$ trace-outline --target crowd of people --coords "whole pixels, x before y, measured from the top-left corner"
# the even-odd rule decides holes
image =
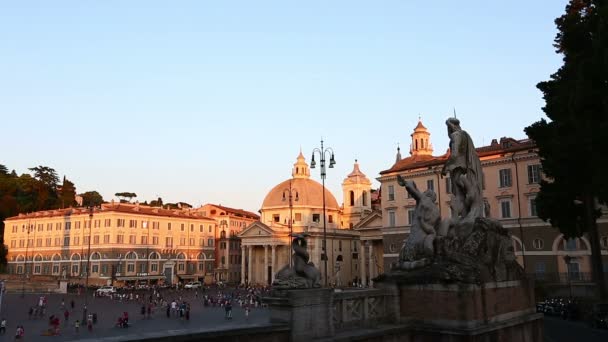
[[[115,326],[121,328],[127,328],[133,324],[129,318],[129,310],[133,310],[134,304],[140,308],[139,312],[141,319],[158,319],[166,315],[166,319],[177,319],[190,322],[193,305],[202,310],[210,310],[214,308],[221,308],[225,319],[229,320],[233,318],[233,307],[237,306],[242,309],[240,313],[248,321],[252,311],[263,307],[261,298],[269,293],[269,287],[232,287],[204,286],[197,289],[186,289],[182,287],[168,288],[151,287],[144,290],[120,290],[116,293],[93,299],[92,305],[106,301],[116,301],[118,305],[124,304],[125,311],[117,318]],[[92,333],[98,319],[97,313],[89,311],[83,300],[83,296],[85,292],[81,291],[62,299],[59,307],[49,307],[47,296],[39,296],[33,306],[27,306],[29,320],[38,320],[48,318],[48,327],[39,334],[46,336],[64,335],[66,330],[72,328],[73,334],[80,334],[81,327]],[[15,340],[23,339],[25,335],[25,329],[23,324],[19,324],[15,333]],[[6,317],[0,321],[0,334],[5,334],[7,325]],[[92,296],[98,296],[93,291]],[[160,314],[164,309],[165,315]],[[81,302],[78,307],[76,301]]]

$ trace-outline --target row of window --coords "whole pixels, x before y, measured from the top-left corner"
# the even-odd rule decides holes
[[[124,267],[121,263],[115,266],[106,264],[91,264],[91,271],[92,275],[99,275],[97,274],[109,275],[108,271],[113,268],[116,273],[122,273]],[[52,265],[44,264],[34,264],[33,270],[33,274],[37,274],[60,275],[60,266],[57,264]],[[80,276],[80,264],[72,264],[70,268],[71,276]],[[199,272],[205,270],[205,262],[198,262],[198,266],[192,263],[189,264],[190,271],[194,271],[195,266],[197,266]],[[148,273],[148,263],[138,263],[138,273]],[[159,263],[149,263],[150,273],[158,273],[159,267]],[[135,263],[128,263],[126,269],[127,273],[135,273],[136,267]],[[24,265],[17,265],[16,270],[16,274],[23,274],[25,269]],[[185,271],[185,263],[178,263],[178,271]],[[213,271],[213,262],[207,262],[207,271]],[[84,274],[88,268],[84,264],[82,267]],[[31,269],[31,265],[27,266],[28,274]],[[64,266],[63,270],[67,272],[67,266]]]
[[[62,238],[58,237],[54,238],[46,238],[43,246],[43,238],[36,239],[34,245],[34,239],[11,240],[10,247],[15,249],[18,245],[19,248],[32,247],[43,247],[58,246],[66,247],[80,245],[80,237],[72,237],[67,236]],[[205,238],[198,238],[198,245],[196,245],[197,239],[193,238],[180,238],[179,242],[179,246],[205,246]],[[125,243],[124,235],[116,235],[114,243],[121,244]],[[165,237],[165,247],[173,247],[173,237]],[[137,244],[137,235],[129,235],[128,238],[129,239],[128,243],[133,245]],[[139,244],[147,245],[149,241],[147,236],[140,236]],[[94,234],[92,244],[100,244],[100,236]],[[103,244],[107,244],[111,243],[109,234],[103,236]],[[206,246],[210,247],[214,246],[214,238],[208,238]],[[158,245],[159,241],[159,237],[153,235],[152,240],[152,245]],[[83,245],[89,244],[89,236],[84,236],[82,241]]]
[[[52,231],[54,226],[56,231],[64,229],[67,230],[84,228],[90,228],[91,221],[85,221],[73,221],[49,223],[46,224],[46,231]],[[140,221],[134,220],[116,219],[116,227],[127,227],[127,222],[129,228],[137,228]],[[44,231],[44,224],[32,224],[26,225],[24,223],[21,227],[22,232],[38,230],[36,231]],[[160,221],[152,221],[151,224],[152,229],[160,229]],[[98,228],[102,227],[101,220],[93,220],[93,227]],[[103,227],[111,227],[111,219],[103,219]],[[150,226],[150,222],[141,220],[141,228],[146,229]],[[18,233],[18,225],[12,225],[12,233]],[[186,223],[180,223],[180,231],[185,231],[186,227]],[[199,232],[204,232],[204,225],[199,223],[198,228]],[[190,224],[189,228],[191,232],[195,232],[195,224]],[[172,230],[172,222],[167,222],[167,230]],[[210,234],[213,230],[213,225],[208,225],[208,231]]]
[[[318,223],[320,222],[321,218],[321,214],[312,214],[312,221]],[[301,222],[302,220],[302,214],[300,213],[294,213],[294,222]],[[280,214],[273,214],[273,220],[276,224],[281,222],[281,218]],[[327,215],[327,221],[328,223],[332,223],[334,222],[333,217],[333,215]],[[283,221],[284,224],[288,224],[288,218],[284,218]]]
[[[541,178],[541,164],[532,164],[527,166],[528,176],[528,184],[536,184],[540,182]],[[499,169],[499,188],[512,187],[512,171],[511,167],[506,169]],[[391,201],[395,200],[395,189],[394,185],[388,185],[388,200]],[[445,183],[446,193],[450,194],[452,185],[449,177],[445,179]],[[432,179],[427,180],[426,189],[435,191],[434,180]],[[485,189],[485,177],[483,177],[483,181],[482,188]],[[412,198],[410,194],[406,192],[408,198]]]
[[[512,218],[511,201],[510,199],[503,199],[499,201],[500,205],[500,212],[501,218]],[[531,217],[537,217],[537,211],[535,198],[529,198],[529,213]],[[388,223],[389,227],[396,227],[396,210],[388,210]],[[407,225],[411,225],[414,221],[414,217],[415,209],[407,209]]]
[[[563,246],[564,250],[569,251],[574,251],[580,248],[579,244],[578,239],[571,238],[571,239],[564,240],[564,244]],[[544,245],[544,239],[537,238],[532,241],[533,248],[538,250],[543,249]],[[602,236],[600,239],[600,244],[603,249],[608,249],[608,236]]]

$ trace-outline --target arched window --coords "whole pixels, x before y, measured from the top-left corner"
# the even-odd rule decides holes
[[[184,253],[180,253],[179,255],[178,253],[177,259],[183,260],[185,259],[185,255]]]
[[[415,139],[415,150],[418,150],[418,139]]]
[[[55,254],[54,256],[53,254],[52,260],[55,261],[61,261],[61,256],[59,254]]]
[[[129,252],[126,256],[125,258],[128,259],[137,259],[137,254],[133,252]]]
[[[205,260],[206,258],[205,254],[204,253],[200,253],[197,258],[200,260]]]
[[[75,261],[79,261],[81,258],[79,254],[77,253],[76,253],[71,256],[71,260]]]
[[[156,260],[160,259],[160,255],[156,252],[152,252],[151,254],[150,252],[149,259]]]
[[[421,149],[424,149],[424,144],[425,146],[424,141],[424,139],[422,139],[420,140],[421,144]]]
[[[41,255],[37,255],[34,257],[34,261],[36,262],[40,262],[42,261],[42,257]]]
[[[343,260],[343,259],[342,255],[338,255],[336,259],[337,262],[342,262]]]
[[[350,191],[349,194],[349,196],[350,206],[354,206],[355,200],[354,191]]]
[[[96,252],[92,254],[91,257],[92,260],[99,260],[101,259],[101,255],[97,252]]]
[[[367,193],[368,192],[364,191],[362,193],[362,204],[363,206],[367,206]]]

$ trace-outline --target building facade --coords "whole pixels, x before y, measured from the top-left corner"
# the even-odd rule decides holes
[[[259,219],[259,215],[245,210],[232,208],[216,204],[206,204],[196,210],[202,215],[214,219],[217,225],[216,234],[215,274],[214,278],[216,282],[239,284],[241,277],[241,265],[242,261],[241,246],[241,241],[238,234],[248,226]]]
[[[279,270],[289,264],[292,252],[290,233],[308,233],[307,246],[311,260],[321,272],[323,282],[327,275],[328,284],[339,286],[346,285],[360,277],[362,259],[358,257],[362,247],[359,238],[359,232],[352,228],[363,218],[371,213],[371,182],[360,170],[356,161],[353,170],[343,182],[344,206],[340,206],[334,196],[319,183],[310,178],[310,169],[301,152],[292,170],[292,177],[273,187],[265,197],[262,205],[260,220],[253,223],[240,233],[243,257],[241,283],[258,284],[270,284]],[[327,239],[327,251],[323,247],[323,217],[324,213]],[[325,196],[325,211],[322,203]]]
[[[171,210],[143,205],[111,202],[96,208],[73,208],[43,211],[6,218],[4,238],[8,247],[8,272],[26,276],[49,275],[75,282],[84,283],[90,262],[89,283],[103,285],[143,281],[155,283],[159,281],[170,284],[180,281],[193,280],[212,281],[215,267],[215,243],[216,225],[214,220],[195,212],[184,210]]]
[[[535,199],[540,189],[540,181],[543,176],[539,157],[534,142],[528,139],[518,140],[510,138],[494,139],[490,145],[477,148],[483,171],[483,192],[484,200],[490,207],[490,216],[498,220],[511,232],[514,246],[518,260],[528,274],[532,274],[538,280],[569,277],[578,280],[590,279],[591,266],[590,262],[591,248],[587,237],[567,240],[559,231],[537,217]],[[415,200],[409,197],[404,187],[398,186],[397,175],[415,182],[420,190],[433,189],[437,194],[437,200],[442,217],[447,218],[451,216],[450,207],[451,184],[449,178],[441,176],[441,170],[449,154],[433,157],[429,131],[419,122],[411,136],[412,140],[409,157],[401,159],[399,151],[395,163],[388,169],[381,172],[379,179],[382,190],[382,234],[384,245],[384,268],[389,269],[391,264],[397,261],[400,248],[408,234],[413,217]],[[604,207],[604,214],[599,218],[598,224],[605,273],[608,272],[608,214]]]

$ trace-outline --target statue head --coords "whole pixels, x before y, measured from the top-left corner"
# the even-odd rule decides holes
[[[446,120],[446,124],[448,129],[448,134],[452,134],[453,132],[461,130],[460,123],[460,122],[457,118],[453,117],[451,117]]]
[[[424,192],[424,194],[425,196],[430,198],[433,203],[435,203],[437,198],[436,194],[433,190],[429,189]]]

